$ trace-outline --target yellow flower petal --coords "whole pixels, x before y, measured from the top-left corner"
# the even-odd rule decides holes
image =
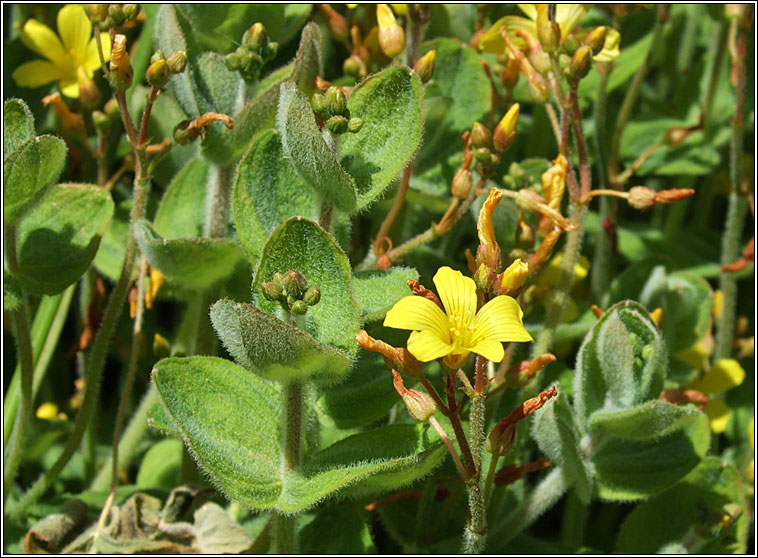
[[[719,399],[710,399],[703,409],[703,410],[710,420],[711,430],[717,434],[723,433],[726,429],[727,424],[729,420],[729,410],[725,402]]]
[[[62,69],[68,69],[71,65],[68,56],[57,35],[48,27],[31,18],[26,22],[20,35],[23,44],[31,50],[43,56]]]
[[[428,329],[423,331],[416,331],[412,332],[407,341],[407,349],[415,358],[422,362],[428,362],[447,355],[453,350],[453,346],[445,343],[442,339],[433,332]]]
[[[461,326],[465,326],[473,322],[476,312],[477,299],[475,282],[471,279],[463,276],[460,272],[445,266],[439,269],[433,279],[441,301],[448,317],[452,320],[458,315],[462,321]]]
[[[487,263],[499,265],[500,251],[496,240],[494,228],[492,220],[492,216],[503,195],[501,191],[493,187],[490,192],[480,211],[477,223],[477,230],[480,244],[486,247],[487,253],[497,258],[498,262],[489,262]]]
[[[398,301],[386,315],[383,326],[409,330],[430,330],[442,340],[449,340],[449,327],[447,317],[437,305],[425,298],[417,296],[409,296]]]
[[[702,379],[693,383],[693,388],[704,393],[709,394],[718,393],[726,391],[741,384],[744,380],[745,376],[745,372],[737,360],[733,359],[718,359]]]
[[[86,51],[92,32],[92,25],[89,19],[85,14],[83,6],[79,4],[70,4],[65,6],[58,12],[57,21],[58,30],[65,49],[69,55],[78,65],[84,59]]]
[[[527,17],[533,21],[536,21],[537,17],[537,9],[535,4],[516,4],[519,8]]]
[[[35,60],[23,64],[14,70],[12,76],[18,85],[24,87],[38,87],[60,79],[64,76],[61,71],[57,66],[50,62],[41,60]]]
[[[525,48],[525,42],[520,38],[515,35],[515,31],[520,29],[531,34],[536,37],[537,30],[535,22],[529,19],[518,16],[505,16],[497,21],[485,33],[482,37],[479,43],[479,50],[496,54],[504,54],[506,51],[506,44],[500,32],[500,27],[505,27],[511,40],[516,48]]]
[[[481,355],[487,359],[496,362],[501,362],[504,356],[504,350],[501,342],[491,339],[483,339],[476,344],[475,346],[471,347],[471,351]]]
[[[603,49],[592,59],[598,62],[609,62],[615,60],[620,54],[619,46],[620,44],[620,33],[615,29],[608,27],[607,30]]]
[[[509,341],[515,341],[520,342],[533,341],[531,335],[527,332],[522,323],[523,311],[513,297],[502,295],[491,300],[480,309],[476,316],[474,323],[474,332],[472,340],[473,346],[478,346],[482,341],[491,340],[504,342]]]
[[[561,36],[564,38],[573,31],[586,15],[589,10],[589,6],[582,4],[556,4],[556,14],[555,18],[561,30]]]
[[[100,68],[100,60],[95,39],[93,37],[87,45],[86,50],[81,63],[88,71],[92,72]],[[110,53],[111,41],[108,33],[101,33],[101,42],[104,58],[107,63],[110,59]]]
[[[65,78],[59,81],[59,86],[62,94],[70,98],[78,98],[80,94],[79,84],[77,78]]]

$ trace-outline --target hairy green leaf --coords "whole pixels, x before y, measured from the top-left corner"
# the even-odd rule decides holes
[[[27,141],[33,138],[35,134],[34,119],[32,114],[25,102],[20,99],[10,99],[5,102],[3,116],[3,138],[4,150],[3,148],[4,160],[12,152]]]
[[[195,156],[177,173],[167,188],[156,213],[153,225],[156,232],[166,239],[189,238],[201,237],[203,230],[203,225],[205,218],[205,208],[206,192],[210,178],[209,164],[199,156]]]
[[[365,323],[382,319],[397,301],[404,297],[412,294],[407,284],[407,280],[418,280],[418,273],[415,269],[402,267],[394,267],[388,270],[375,270],[359,272],[354,275],[353,282],[355,297],[358,302],[361,312],[361,321]]]
[[[684,407],[658,400],[652,400],[643,405],[629,409],[618,411],[599,411],[593,414],[590,420],[590,427],[593,437],[600,438],[607,436],[615,436],[621,438],[635,440],[649,440],[667,435],[680,429],[702,414],[693,407]]]
[[[362,515],[367,513],[354,504],[342,503],[320,509],[313,520],[300,530],[300,551],[304,554],[335,554],[340,555],[377,554],[377,550],[372,541],[366,520]],[[324,533],[329,533],[329,537],[324,537]]]

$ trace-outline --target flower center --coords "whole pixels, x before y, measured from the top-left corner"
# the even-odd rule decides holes
[[[449,321],[449,331],[451,344],[456,348],[465,348],[471,345],[470,341],[474,332],[473,320],[474,316],[471,311],[467,310],[463,312],[454,312],[448,317]]]

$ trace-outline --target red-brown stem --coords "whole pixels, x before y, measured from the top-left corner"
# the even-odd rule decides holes
[[[412,170],[412,164],[409,164],[404,171],[400,186],[397,193],[396,197],[390,210],[383,221],[377,234],[374,246],[374,251],[377,256],[381,255],[377,251],[379,241],[387,236],[392,226],[404,203],[408,191],[410,178]]]
[[[580,166],[581,197],[587,195],[591,188],[591,176],[588,162],[586,142],[584,136],[581,121],[581,114],[579,106],[577,90],[578,81],[571,81],[570,88],[569,102],[571,106],[572,114],[571,122],[575,140]]]
[[[443,414],[448,417],[453,427],[457,441],[462,453],[467,471],[472,478],[476,473],[476,466],[458,412],[458,407],[455,398],[456,374],[454,370],[448,370],[445,383],[448,402],[448,412]]]
[[[147,138],[148,126],[152,109],[156,99],[160,90],[152,86],[150,93],[148,94],[145,108],[143,112],[139,136],[139,145],[142,146],[147,142]]]
[[[448,407],[447,407],[442,400],[434,387],[422,373],[419,377],[421,383],[430,395],[434,400],[441,412],[447,417],[449,412]]]

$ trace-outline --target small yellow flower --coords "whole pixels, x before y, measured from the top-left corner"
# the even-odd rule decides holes
[[[433,302],[423,297],[411,296],[403,298],[388,312],[384,321],[385,326],[412,331],[406,346],[412,355],[422,362],[428,362],[443,357],[444,364],[451,368],[458,368],[464,364],[469,354],[474,352],[494,362],[500,362],[505,354],[501,343],[511,341],[524,342],[533,340],[522,324],[523,312],[514,298],[503,295],[495,297],[477,311],[477,295],[474,281],[449,267],[441,267],[433,278],[444,308],[444,312]]]
[[[710,396],[716,394],[725,392],[742,384],[745,378],[745,371],[736,359],[718,359],[702,378],[692,381],[687,385],[687,389],[692,389],[702,392],[710,397],[702,411],[709,417],[712,431],[718,434],[725,432],[730,416],[730,411],[727,405],[723,400]]]
[[[57,80],[62,94],[71,98],[78,98],[80,93],[80,80],[81,76],[91,79],[95,70],[100,67],[100,61],[95,40],[92,36],[92,24],[80,4],[65,5],[58,13],[57,25],[60,38],[47,26],[33,19],[26,22],[20,36],[22,41],[26,47],[44,57],[48,60],[35,60],[21,65],[11,75],[19,86],[35,88]],[[110,41],[108,33],[101,33],[101,42],[106,62],[110,57]]]
[[[482,37],[479,44],[480,50],[497,54],[502,54],[507,50],[504,40],[500,34],[500,28],[505,26],[514,44],[521,49],[524,42],[515,35],[515,31],[521,29],[536,38],[538,34],[537,29],[537,8],[535,4],[519,4],[518,6],[527,17],[513,16],[506,16],[497,21]],[[557,4],[555,18],[560,28],[562,40],[573,31],[589,11],[591,5],[579,4]],[[614,29],[609,27],[606,32],[605,40],[603,48],[593,59],[598,62],[610,62],[619,56],[620,34]]]

